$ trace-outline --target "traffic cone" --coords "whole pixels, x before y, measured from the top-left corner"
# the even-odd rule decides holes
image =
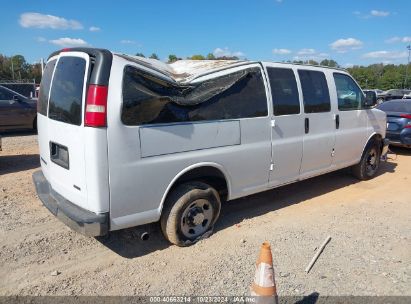
[[[273,266],[272,256],[270,244],[268,242],[264,242],[261,247],[259,258],[257,259],[256,266],[256,270],[255,274],[254,281],[251,287],[251,296],[257,296],[257,303],[278,303],[278,298],[276,290],[275,278]]]

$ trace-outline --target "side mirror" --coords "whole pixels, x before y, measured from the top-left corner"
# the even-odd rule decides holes
[[[376,105],[377,103],[377,97],[375,92],[373,91],[367,91],[365,95],[365,99],[364,104],[365,107],[370,108]]]
[[[15,95],[13,97],[13,101],[21,102],[21,100],[19,96]]]

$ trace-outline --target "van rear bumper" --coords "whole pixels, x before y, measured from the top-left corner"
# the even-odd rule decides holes
[[[64,223],[72,229],[87,236],[99,236],[107,234],[109,229],[109,220],[108,213],[96,214],[77,206],[66,199],[53,190],[40,169],[39,171],[34,172],[32,176],[35,186],[37,194],[43,204],[47,209]]]

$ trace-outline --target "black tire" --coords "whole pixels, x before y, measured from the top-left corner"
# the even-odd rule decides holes
[[[368,180],[374,177],[377,173],[379,168],[381,152],[379,143],[376,141],[371,141],[366,147],[361,158],[360,162],[352,167],[352,172],[354,176],[360,180]]]
[[[167,197],[160,221],[162,231],[166,239],[177,246],[188,246],[193,244],[201,239],[211,235],[214,225],[219,216],[221,205],[219,194],[214,188],[202,182],[189,182],[177,186]]]

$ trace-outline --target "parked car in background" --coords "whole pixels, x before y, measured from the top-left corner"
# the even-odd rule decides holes
[[[37,101],[33,99],[30,99],[10,89],[0,85],[0,130],[27,128],[33,129],[37,129]]]
[[[403,89],[390,89],[392,90],[388,90],[381,94],[377,95],[377,103],[381,103],[385,101],[396,99],[402,99],[404,95],[409,94],[411,93],[411,90]]]
[[[393,100],[385,102],[377,106],[377,108],[387,113],[387,127],[386,136],[390,141],[390,145],[402,146],[411,148],[411,100]]]
[[[374,93],[378,96],[384,93],[384,91],[379,89],[364,89],[363,92],[365,93],[369,91],[371,91],[376,92]]]

